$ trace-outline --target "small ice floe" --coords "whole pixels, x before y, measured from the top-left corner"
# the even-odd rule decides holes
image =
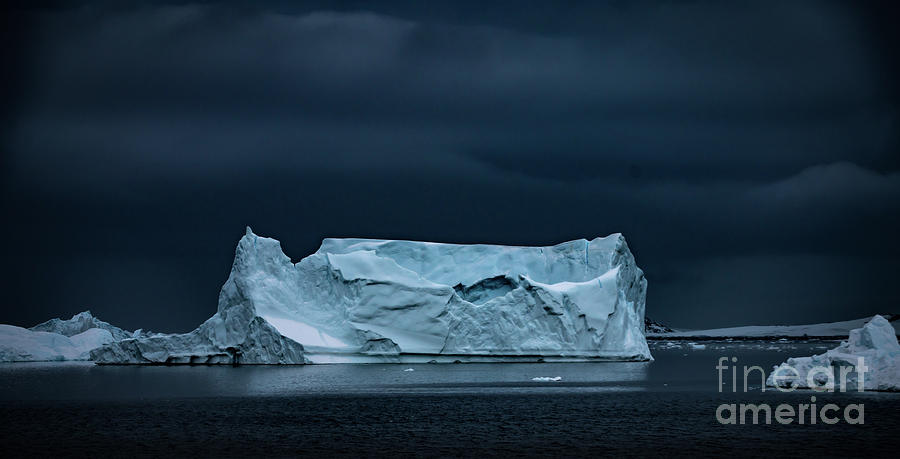
[[[555,376],[557,377],[536,377],[532,378],[532,381],[545,382],[557,382],[562,380],[563,379],[559,376]]]
[[[701,350],[706,349],[706,345],[702,344],[692,343],[690,343],[690,347],[695,350]]]
[[[411,372],[416,371],[412,368],[408,368],[403,370],[405,372]]]

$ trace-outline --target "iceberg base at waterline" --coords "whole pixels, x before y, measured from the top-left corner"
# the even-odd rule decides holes
[[[621,234],[545,247],[470,245],[372,239],[326,239],[315,253],[294,264],[283,252],[278,240],[257,236],[248,228],[237,247],[231,272],[220,293],[217,312],[193,332],[124,339],[94,350],[90,357],[100,364],[276,364],[387,362],[556,361],[594,360],[625,361],[652,360],[644,334],[644,313],[647,282]]]

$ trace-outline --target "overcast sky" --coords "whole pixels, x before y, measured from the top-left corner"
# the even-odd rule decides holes
[[[353,2],[191,4],[183,2],[40,4],[5,10],[3,40],[3,124],[0,133],[0,211],[4,217],[0,322],[26,326],[86,309],[121,327],[187,332],[214,313],[219,288],[228,276],[235,245],[248,224],[259,234],[277,238],[294,261],[315,251],[323,238],[349,236],[458,242],[543,245],[622,232],[648,278],[647,314],[659,321],[681,327],[832,321],[900,310],[900,160],[897,11],[891,2],[516,2],[501,3]]]

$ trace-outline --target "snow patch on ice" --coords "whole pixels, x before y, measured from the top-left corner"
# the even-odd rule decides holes
[[[270,316],[261,316],[273,326],[284,336],[304,345],[311,347],[317,347],[337,349],[348,348],[348,344],[334,337],[311,325],[295,320]]]

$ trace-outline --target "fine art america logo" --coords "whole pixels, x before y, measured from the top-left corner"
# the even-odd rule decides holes
[[[796,406],[784,403],[773,406],[767,403],[723,403],[716,408],[716,420],[722,424],[771,424],[773,419],[780,424],[833,424],[843,421],[849,424],[864,424],[864,404],[849,404],[842,408],[835,403],[817,404],[817,396],[811,395],[808,403],[800,403]],[[870,369],[865,365],[863,357],[859,357],[856,365],[837,367],[839,375],[835,377],[835,368],[830,366],[817,366],[802,369],[807,373],[801,379],[802,371],[786,363],[775,369],[769,378],[772,385],[769,389],[784,392],[792,392],[803,385],[816,392],[834,392],[836,388],[845,393],[849,387],[854,386],[859,393],[864,391],[865,373]],[[730,370],[731,376],[731,392],[738,393],[739,368],[736,364],[738,357],[720,357],[716,366],[719,392],[723,392],[723,375]],[[767,391],[767,376],[763,368],[756,366],[742,366],[743,384],[743,393],[748,391],[748,381],[758,373],[762,383],[761,388],[762,392]]]

